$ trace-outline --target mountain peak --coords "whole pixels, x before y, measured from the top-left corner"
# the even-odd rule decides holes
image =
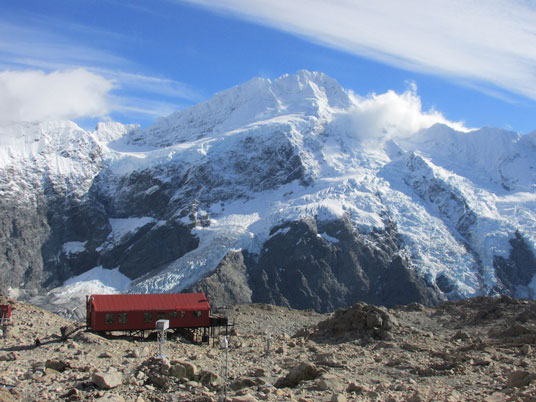
[[[167,117],[159,119],[157,123],[142,132],[133,132],[129,142],[160,147],[183,142],[192,141],[205,137],[228,132],[258,121],[262,121],[285,115],[298,115],[319,118],[325,117],[330,111],[350,107],[351,101],[346,91],[333,79],[322,73],[301,70],[294,74],[286,74],[274,80],[256,77],[242,84],[216,94],[211,99],[184,110],[175,112]]]

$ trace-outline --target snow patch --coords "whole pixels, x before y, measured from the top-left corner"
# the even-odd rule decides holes
[[[63,251],[66,255],[77,254],[85,251],[86,249],[85,247],[88,241],[80,242],[72,241],[74,242],[68,242],[64,243],[62,247]]]
[[[105,269],[101,265],[79,275],[66,280],[62,286],[51,291],[54,295],[55,304],[63,303],[67,300],[74,298],[80,298],[86,295],[97,294],[113,294],[123,292],[127,290],[131,282],[131,280],[120,272],[119,268],[111,269]]]
[[[334,243],[339,243],[339,239],[335,238],[331,236],[330,236],[324,232],[320,234],[317,234],[317,236],[326,240],[329,242]]]
[[[156,222],[155,218],[147,217],[131,217],[133,218],[115,219],[108,219],[112,227],[112,231],[109,235],[108,238],[115,241],[119,240],[127,235],[136,231],[140,228],[148,224]]]
[[[284,227],[279,229],[270,236],[271,237],[273,237],[277,235],[284,235],[290,231],[290,227]]]

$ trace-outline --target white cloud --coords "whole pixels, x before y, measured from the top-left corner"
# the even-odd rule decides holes
[[[333,123],[338,129],[342,129],[350,135],[357,138],[361,141],[372,143],[381,143],[387,140],[409,137],[422,129],[427,128],[437,123],[445,124],[459,131],[469,131],[462,122],[452,122],[446,119],[440,112],[433,110],[423,111],[420,98],[417,94],[416,84],[412,84],[402,95],[390,90],[382,94],[372,94],[366,97],[362,97],[352,94],[354,105],[349,111],[339,115]]]
[[[113,32],[57,21],[50,21],[35,17],[30,20],[33,24],[13,24],[0,17],[0,68],[1,72],[0,89],[0,120],[45,119],[104,117],[111,113],[119,112],[122,118],[133,119],[134,123],[147,118],[151,119],[171,113],[180,106],[201,100],[202,96],[188,85],[176,80],[131,72],[141,70],[138,65],[97,45],[102,41],[129,41],[128,37]],[[94,43],[86,44],[77,39],[82,32],[95,39]],[[32,85],[39,86],[44,93],[28,90],[26,81],[33,81]],[[64,100],[59,96],[47,100],[53,93],[62,94]],[[81,98],[75,93],[86,94]],[[63,29],[58,32],[57,26]],[[60,110],[61,105],[66,109]]]
[[[76,70],[59,71],[47,73],[38,70],[22,71],[6,71],[0,72],[0,121],[4,122],[17,121],[40,121],[62,119],[74,119],[82,117],[105,117],[110,111],[112,106],[109,101],[108,94],[113,88],[112,81],[84,69],[74,69]]]
[[[495,86],[536,100],[536,4],[525,0],[390,0],[372,1],[340,0],[218,0],[184,0],[211,9],[231,13],[240,17],[305,37],[316,42],[405,69],[471,80],[481,86]]]

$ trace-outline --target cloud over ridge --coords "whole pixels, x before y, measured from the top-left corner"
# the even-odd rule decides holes
[[[373,144],[380,144],[390,140],[404,139],[410,137],[419,131],[430,127],[438,123],[446,125],[458,131],[465,132],[472,131],[462,122],[454,122],[445,118],[443,114],[436,110],[423,110],[421,100],[417,92],[417,87],[415,83],[410,83],[407,89],[402,93],[389,90],[381,94],[372,93],[366,96],[361,96],[350,91],[353,106],[342,113],[336,114],[335,119],[332,123],[335,129],[342,131],[364,143]]]

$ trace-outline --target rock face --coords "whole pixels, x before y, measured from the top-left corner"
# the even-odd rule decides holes
[[[215,272],[198,282],[191,290],[194,292],[200,292],[205,293],[211,302],[211,306],[215,308],[237,304],[252,303],[252,291],[248,283],[249,279],[248,268],[243,253],[239,251],[232,251],[225,256],[219,264]]]
[[[276,304],[302,309],[310,308],[324,312],[347,306],[356,300],[385,305],[404,304],[416,301],[427,304],[431,304],[439,300],[439,295],[411,270],[409,261],[401,256],[395,228],[388,225],[386,230],[363,234],[357,233],[348,220],[343,220],[321,223],[309,220],[295,222],[272,229],[272,237],[264,245],[261,253],[250,272],[250,281],[253,292],[252,300],[256,302]]]
[[[40,203],[36,208],[26,207],[13,203],[9,200],[1,199],[0,207],[0,293],[7,293],[8,288],[14,288],[23,287],[37,291],[47,279],[47,275],[43,270],[44,263],[41,253],[41,248],[46,241],[50,233],[50,227],[47,222],[47,209],[46,204]]]
[[[197,291],[204,291],[209,297],[214,306],[223,306],[235,303],[251,302],[281,305],[299,309],[312,309],[323,313],[347,306],[356,300],[388,306],[418,302],[430,305],[440,301],[440,292],[413,272],[410,263],[400,255],[399,241],[394,227],[390,226],[384,231],[362,234],[356,232],[348,220],[342,220],[318,223],[314,220],[303,220],[273,227],[269,241],[265,242],[259,255],[237,252],[229,253],[214,273],[201,281],[193,289]]]
[[[519,232],[516,232],[515,237],[510,240],[511,250],[509,258],[505,258],[497,255],[494,260],[494,264],[497,274],[501,281],[504,287],[503,293],[505,293],[519,297],[527,297],[529,292],[527,290],[528,286],[536,273],[536,259],[526,241]]]

